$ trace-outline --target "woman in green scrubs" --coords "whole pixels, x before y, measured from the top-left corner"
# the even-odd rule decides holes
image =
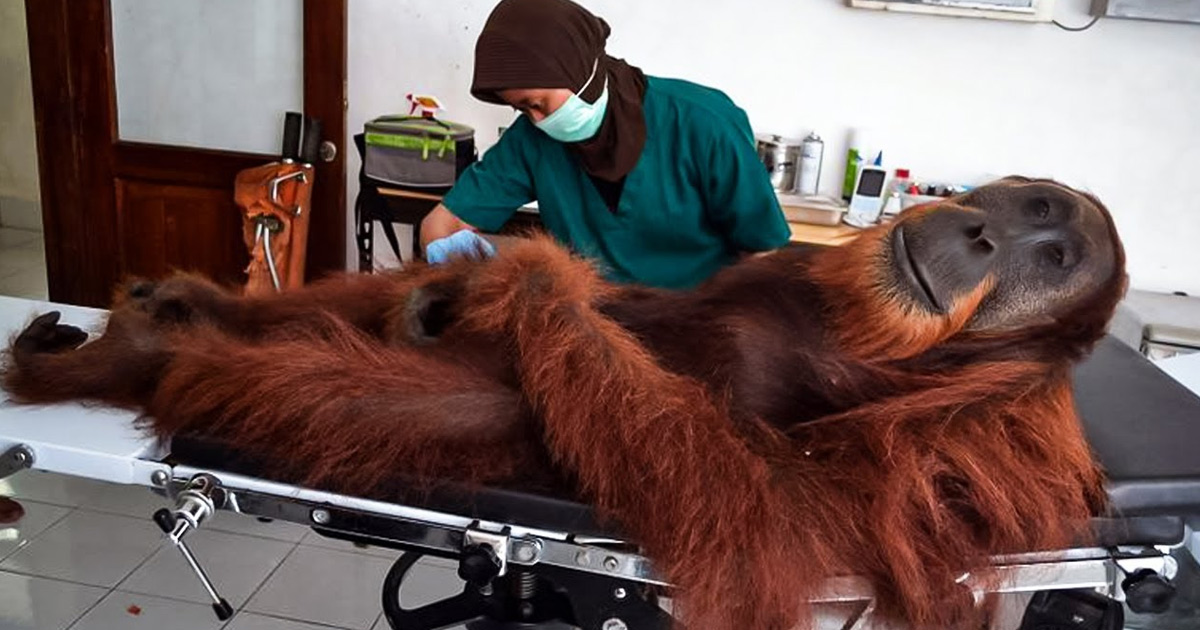
[[[789,230],[758,154],[746,114],[721,92],[686,81],[652,77],[603,51],[610,30],[605,22],[569,0],[502,0],[489,18],[477,42],[472,95],[486,102],[509,105],[522,113],[481,160],[466,170],[438,207],[420,225],[427,260],[437,263],[453,256],[492,251],[474,231],[497,231],[518,208],[536,199],[542,223],[559,240],[595,262],[610,280],[669,288],[692,288],[744,254],[774,249],[788,242]]]

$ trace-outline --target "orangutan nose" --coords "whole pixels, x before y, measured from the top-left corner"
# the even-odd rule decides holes
[[[996,243],[993,239],[991,233],[987,228],[987,224],[982,218],[978,218],[964,228],[963,233],[967,239],[969,252],[978,256],[989,257],[994,254],[997,248]]]

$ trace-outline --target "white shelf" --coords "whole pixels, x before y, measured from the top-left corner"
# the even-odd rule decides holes
[[[924,0],[912,2],[901,0],[847,0],[849,7],[916,14],[1031,22],[1050,22],[1053,18],[1053,8],[1054,0],[1031,0],[1030,7],[1016,7],[1000,2],[989,2],[988,0],[935,2],[931,0]]]

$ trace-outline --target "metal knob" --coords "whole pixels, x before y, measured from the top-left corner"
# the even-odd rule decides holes
[[[484,587],[499,575],[502,567],[499,557],[491,546],[486,544],[474,544],[464,547],[457,573],[460,578],[478,587]]]
[[[1166,612],[1170,607],[1174,599],[1176,592],[1175,586],[1165,578],[1151,569],[1139,569],[1124,579],[1121,585],[1126,595],[1126,603],[1132,611],[1142,614],[1160,614]]]

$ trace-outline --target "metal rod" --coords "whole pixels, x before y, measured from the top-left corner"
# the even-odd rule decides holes
[[[269,199],[277,206],[282,207],[281,201],[278,194],[279,185],[283,182],[291,179],[298,178],[301,183],[307,183],[307,178],[304,171],[294,171],[294,172],[272,179],[269,184]]]
[[[264,254],[272,281],[274,287],[278,292],[281,287],[273,256],[270,240],[270,236],[271,230],[264,227],[263,231],[264,249]]]
[[[177,547],[199,579],[202,585],[212,600],[214,604],[219,604],[223,601],[203,569],[193,555],[185,543],[180,540],[175,543]]]

